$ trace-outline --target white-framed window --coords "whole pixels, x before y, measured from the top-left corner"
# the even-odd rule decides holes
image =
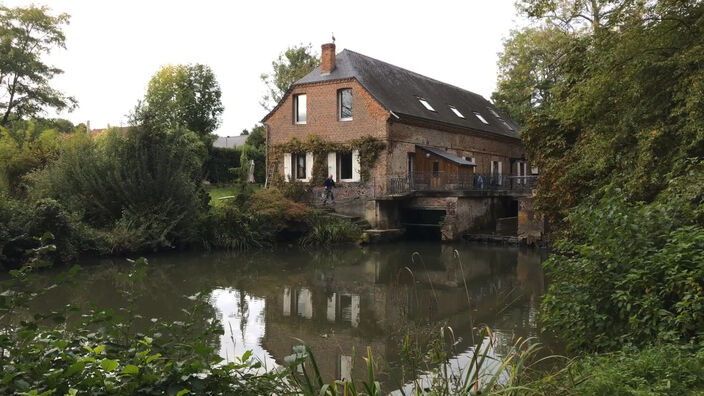
[[[474,112],[474,114],[481,122],[485,124],[489,124],[489,122],[478,112]]]
[[[332,152],[328,153],[328,174],[333,175],[334,179],[338,181],[355,182],[360,181],[361,177],[360,178],[359,150],[353,150],[348,152]]]
[[[463,118],[465,118],[463,114],[455,107],[451,105],[449,105],[449,107],[457,117],[465,119]]]
[[[417,98],[419,101],[427,110],[435,112],[435,110],[430,104],[427,100],[421,97],[417,97]]]
[[[284,153],[284,174],[287,182],[293,180],[304,181],[306,182],[310,180],[312,172],[313,158],[313,154],[309,152],[307,153]]]
[[[299,94],[294,96],[294,120],[296,124],[306,124],[307,120],[307,98],[306,94]]]
[[[353,119],[353,105],[352,88],[346,88],[338,90],[338,119],[341,121],[349,121]]]

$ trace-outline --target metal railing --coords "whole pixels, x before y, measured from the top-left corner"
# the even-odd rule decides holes
[[[535,187],[537,176],[521,176],[480,174],[464,175],[448,172],[416,172],[411,175],[405,176],[393,176],[380,180],[374,180],[374,191],[376,196],[385,195],[395,195],[409,193],[415,191],[492,191],[529,192]]]

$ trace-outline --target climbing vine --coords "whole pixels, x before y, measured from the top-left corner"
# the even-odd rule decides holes
[[[283,176],[279,175],[279,166],[284,153],[301,154],[308,152],[313,153],[313,166],[311,178],[311,184],[316,185],[322,184],[327,175],[327,156],[329,152],[350,152],[357,149],[359,153],[360,173],[361,181],[367,181],[379,155],[387,145],[376,137],[366,136],[343,143],[335,143],[327,141],[315,135],[310,135],[305,142],[293,137],[289,142],[275,145],[271,148],[269,164],[272,168],[272,182],[284,182]]]

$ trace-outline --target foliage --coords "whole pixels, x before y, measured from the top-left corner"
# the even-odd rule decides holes
[[[242,148],[241,160],[242,168],[241,179],[247,180],[249,173],[249,166],[250,160],[254,160],[254,181],[257,183],[264,183],[266,176],[266,138],[264,126],[259,125],[252,128],[252,132],[247,134],[248,136]]]
[[[704,324],[704,231],[700,224],[687,225],[678,215],[679,207],[673,209],[668,203],[629,204],[619,190],[611,188],[606,190],[598,201],[577,207],[570,215],[568,222],[571,231],[544,265],[552,281],[543,302],[543,324],[562,335],[571,349],[605,350],[617,348],[627,343],[643,345],[659,340],[670,342],[686,342],[702,339]]]
[[[46,258],[56,263],[66,263],[75,260],[80,252],[93,250],[95,235],[79,221],[79,219],[54,200],[46,198],[30,203],[19,201],[0,193],[0,265],[6,269],[19,268],[24,262],[27,251],[39,247],[39,242],[37,238],[47,232],[57,235],[52,244],[59,248],[54,252],[48,254]]]
[[[292,84],[303,77],[317,67],[320,63],[320,59],[318,55],[314,53],[310,44],[306,45],[301,45],[290,47],[278,56],[276,60],[272,62],[272,71],[269,73],[263,73],[260,77],[267,87],[267,92],[262,98],[260,103],[265,109],[270,110],[279,103]]]
[[[575,388],[575,393],[587,396],[615,395],[687,395],[700,394],[704,389],[704,350],[666,344],[653,346],[639,350],[629,347],[612,354],[590,356],[576,360],[570,369],[573,377],[583,380]]]
[[[33,177],[33,194],[38,198],[51,196],[73,213],[80,214],[81,220],[92,227],[106,232],[104,251],[111,252],[151,250],[198,241],[198,220],[207,208],[208,197],[200,184],[200,172],[205,151],[202,142],[195,133],[181,129],[165,132],[148,131],[140,128],[131,128],[124,138],[115,130],[109,131],[96,141],[83,133],[74,134],[67,140],[58,159]]]
[[[704,6],[701,2],[666,0],[645,3],[611,0],[592,2],[609,17],[600,18],[598,29],[581,29],[577,21],[560,27],[563,36],[556,40],[555,24],[540,18],[538,28],[513,34],[501,62],[502,74],[495,97],[504,99],[499,104],[505,110],[516,113],[514,109],[527,109],[526,97],[517,93],[547,90],[548,101],[533,103],[525,116],[521,134],[525,144],[529,161],[541,169],[537,199],[538,206],[555,226],[560,227],[570,208],[579,204],[603,186],[613,183],[622,188],[631,201],[652,201],[667,185],[667,179],[682,175],[687,160],[704,156],[704,141],[700,132],[704,123],[701,112],[704,75],[700,66],[704,56],[699,38],[704,34]],[[524,1],[535,8],[528,14],[543,18],[559,5],[582,12],[589,2]],[[538,73],[528,74],[521,69],[536,64]]]
[[[209,66],[200,64],[192,65],[171,65],[165,66],[154,75],[150,81],[143,101],[138,104],[132,116],[131,123],[149,129],[166,131],[184,128],[197,133],[206,143],[210,138],[210,133],[216,130],[221,122],[220,118],[224,109],[221,100],[221,90],[213,71]]]
[[[499,356],[495,354],[493,335],[487,327],[479,333],[479,344],[473,350],[467,365],[458,370],[450,362],[450,357],[455,355],[453,340],[445,339],[453,333],[450,327],[442,327],[437,335],[434,349],[429,353],[430,367],[427,374],[410,382],[410,386],[398,390],[393,393],[429,396],[462,395],[543,395],[545,379],[541,378],[535,381],[536,365],[542,361],[536,357],[540,347],[529,340],[517,339],[507,356]],[[365,379],[337,380],[331,383],[324,383],[321,376],[312,350],[306,344],[292,348],[294,353],[284,359],[288,366],[292,381],[304,396],[320,395],[331,396],[344,395],[375,396],[384,394],[376,375],[378,368],[375,363],[371,348],[367,348],[365,360],[367,377]]]
[[[304,246],[317,245],[328,245],[337,243],[357,241],[361,237],[362,231],[357,225],[349,221],[322,213],[314,212],[308,217],[307,221],[309,229],[305,235],[300,239],[299,243]]]
[[[360,174],[362,181],[366,181],[370,179],[371,175],[371,171],[374,167],[380,153],[385,149],[386,145],[384,142],[372,136],[366,136],[343,143],[336,143],[327,141],[315,135],[309,135],[306,141],[301,141],[295,138],[286,143],[275,145],[271,150],[269,164],[273,174],[276,175],[284,153],[304,153],[309,152],[313,153],[314,159],[311,182],[312,185],[321,185],[327,176],[327,156],[329,152],[349,152],[353,150],[359,150]]]
[[[149,291],[140,283],[147,274],[147,263],[145,259],[135,261],[129,271],[123,275],[123,308],[117,313],[101,310],[96,307],[81,313],[78,307],[70,306],[60,312],[45,312],[27,318],[27,305],[39,294],[49,289],[40,287],[34,274],[36,269],[47,264],[42,259],[42,249],[52,250],[53,245],[48,245],[49,235],[43,238],[42,248],[35,251],[35,258],[19,270],[12,271],[10,280],[3,282],[2,287],[5,292],[0,300],[0,370],[3,374],[0,389],[1,394],[179,394],[267,394],[287,391],[282,372],[262,370],[260,363],[251,358],[251,351],[233,361],[226,362],[218,355],[213,342],[222,332],[222,325],[214,317],[207,300],[208,293],[201,293],[188,297],[193,303],[184,311],[184,321],[166,321],[154,318],[145,325],[136,326],[140,318],[136,311],[137,296]],[[79,268],[75,267],[58,279],[59,284],[69,282]]]
[[[0,126],[0,188],[16,196],[21,195],[26,188],[24,181],[25,176],[35,170],[40,169],[59,156],[60,136],[56,129],[50,129],[39,131],[33,122],[27,122],[24,129],[5,129]]]
[[[231,148],[211,147],[205,167],[208,180],[212,183],[231,183],[238,177],[232,170],[240,167],[241,162],[242,150],[238,148]]]
[[[228,200],[213,208],[210,213],[208,227],[209,233],[206,239],[207,245],[211,247],[236,250],[246,250],[250,248],[261,247],[269,245],[275,240],[275,231],[265,219],[250,212],[242,210],[240,203],[235,200]]]
[[[62,70],[44,63],[42,58],[54,48],[65,48],[65,38],[62,27],[70,22],[68,14],[50,15],[48,7],[32,5],[26,8],[11,8],[0,6],[0,87],[2,91],[0,105],[0,126],[7,126],[11,120],[34,116],[49,106],[58,110],[73,109],[76,105],[76,100],[50,87],[49,82],[55,76],[62,73]]]

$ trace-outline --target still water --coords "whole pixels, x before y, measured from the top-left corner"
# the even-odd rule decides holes
[[[219,252],[158,255],[151,257],[146,281],[150,291],[139,302],[141,312],[146,318],[157,317],[167,321],[183,319],[182,308],[190,303],[186,297],[204,289],[212,290],[209,300],[225,329],[219,345],[221,355],[229,361],[249,350],[269,367],[277,367],[301,340],[311,345],[325,379],[366,377],[363,358],[369,345],[380,367],[381,379],[392,387],[404,383],[400,366],[401,344],[405,333],[436,330],[442,323],[452,327],[458,350],[456,361],[473,349],[477,326],[488,325],[495,333],[497,355],[505,352],[517,337],[540,337],[537,322],[538,303],[545,287],[540,250],[461,243],[451,244],[415,242],[399,243],[364,247],[348,246],[311,250],[294,247],[279,247],[273,250],[238,253]],[[117,259],[102,260],[84,266],[75,287],[54,289],[47,304],[84,304],[89,301],[104,309],[123,305],[117,290],[118,273],[126,270],[127,262]]]

